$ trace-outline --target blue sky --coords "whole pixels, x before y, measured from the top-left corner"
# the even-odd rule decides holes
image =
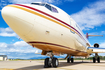
[[[100,45],[100,47],[105,47],[105,4],[105,0],[1,0],[0,3],[0,14],[1,12],[1,10],[5,3],[6,5],[11,4],[21,3],[27,4],[29,3],[38,1],[47,2],[57,6],[62,9],[66,12],[77,22],[84,33],[84,34],[88,33],[94,35],[103,35],[104,37],[90,37],[89,40],[92,45],[95,43],[99,43]],[[0,15],[0,55],[8,55],[9,58],[30,58],[38,56],[39,55],[33,55],[37,49],[35,48],[33,48],[22,40],[18,38],[20,37],[10,28],[9,27],[2,18],[1,14]],[[101,55],[105,55],[105,54],[99,54]],[[5,1],[4,3],[1,1]]]

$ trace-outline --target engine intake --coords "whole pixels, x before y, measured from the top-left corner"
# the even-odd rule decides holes
[[[99,44],[97,43],[95,43],[94,46],[95,48],[99,48]]]

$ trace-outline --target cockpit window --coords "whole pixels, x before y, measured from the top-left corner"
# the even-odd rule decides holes
[[[53,7],[48,4],[44,3],[30,3],[34,5],[44,6],[52,12],[57,13],[58,13],[58,10],[57,9]]]
[[[47,4],[44,6],[51,11],[57,13],[58,13],[57,9]]]
[[[52,11],[51,6],[47,4],[44,6],[51,11]]]
[[[52,8],[52,12],[58,13],[57,9],[53,7]]]
[[[32,3],[30,4],[36,5],[45,6],[45,3]]]

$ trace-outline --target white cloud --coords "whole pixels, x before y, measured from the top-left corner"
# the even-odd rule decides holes
[[[102,48],[105,48],[105,42],[104,42],[100,44],[101,49]]]
[[[101,31],[102,34],[105,34],[105,31]]]
[[[19,41],[13,44],[15,47],[19,47],[17,46],[22,47],[28,47],[29,46],[26,42],[22,41]]]
[[[10,33],[6,33],[2,32],[4,33],[0,33],[0,36],[6,36],[4,37],[8,36],[9,37],[16,36],[16,33],[8,34]]]
[[[71,16],[80,26],[81,27],[83,28],[81,29],[87,30],[92,29],[96,26],[101,26],[99,25],[105,24],[105,12],[104,14],[105,8],[105,0],[103,0],[101,1],[96,2],[93,4],[91,4],[86,7],[85,7],[80,11],[71,15]]]
[[[45,2],[52,3],[56,1],[53,0],[9,0],[10,3],[25,3],[26,4],[34,2]]]
[[[94,32],[88,34],[90,35],[105,35],[105,31],[100,31],[102,32]]]
[[[0,53],[0,55],[7,55],[4,53]]]
[[[34,2],[45,2],[55,4],[59,4],[66,1],[73,2],[75,0],[7,0],[11,3],[17,3],[22,4],[20,3],[28,4]]]
[[[26,3],[24,4],[31,3],[37,1],[38,2],[39,1],[43,1],[41,0],[7,0],[11,3]]]
[[[37,50],[41,51],[38,49],[34,48],[25,42],[23,41],[18,41],[12,44],[0,43],[0,51],[1,53],[6,52],[11,52],[24,53],[35,53],[36,49]]]
[[[5,47],[6,49],[7,45],[6,43],[0,43],[0,48],[1,48]]]
[[[0,28],[0,36],[9,37],[18,37],[16,33],[9,27],[5,28]]]
[[[101,35],[101,32],[91,32],[93,33],[89,33],[89,35]]]

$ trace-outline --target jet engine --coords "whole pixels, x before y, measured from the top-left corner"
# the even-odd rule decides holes
[[[97,43],[95,43],[94,46],[95,48],[99,48],[99,44]]]

